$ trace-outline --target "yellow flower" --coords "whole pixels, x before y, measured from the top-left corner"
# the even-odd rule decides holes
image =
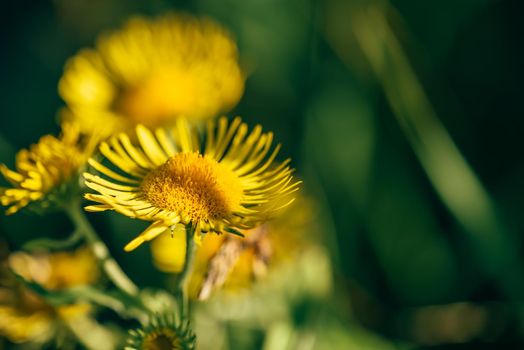
[[[298,189],[298,182],[292,182],[292,170],[288,165],[289,159],[277,166],[273,164],[281,145],[271,151],[273,138],[273,133],[263,133],[261,126],[256,126],[249,134],[247,125],[236,117],[230,124],[224,116],[216,123],[212,120],[208,121],[205,136],[204,147],[200,147],[197,131],[181,118],[173,129],[158,129],[153,132],[140,124],[135,131],[140,146],[133,145],[128,135],[123,133],[100,145],[100,152],[126,175],[122,175],[91,159],[90,164],[107,178],[103,178],[88,173],[84,174],[86,185],[100,194],[87,194],[86,198],[101,204],[85,207],[89,211],[114,210],[126,216],[154,222],[148,228],[125,247],[125,251],[131,251],[144,242],[152,239],[179,223],[192,226],[195,230],[195,238],[200,238],[201,233],[211,232],[220,233],[238,233],[237,229],[247,229],[256,226],[267,219],[276,210],[289,204],[293,199],[282,203],[281,198],[289,199],[288,195]]]
[[[62,128],[62,133],[60,137],[46,135],[41,138],[38,143],[33,145],[28,149],[23,149],[16,154],[16,171],[10,170],[5,164],[0,164],[0,171],[5,178],[14,187],[8,188],[0,187],[0,204],[11,207],[6,210],[6,214],[12,214],[34,201],[39,201],[42,207],[47,207],[70,187],[70,180],[76,179],[76,177],[91,155],[97,143],[95,136],[83,137],[77,125],[72,123],[63,123]]]
[[[193,268],[190,278],[189,287],[191,297],[201,299],[207,299],[213,291],[222,287],[230,291],[234,291],[248,287],[252,284],[253,280],[264,277],[268,268],[272,268],[295,258],[308,246],[312,245],[315,239],[310,231],[314,224],[314,210],[312,200],[303,196],[299,196],[298,200],[292,205],[284,209],[272,220],[260,226],[244,232],[246,237],[242,239],[236,236],[210,235],[204,238],[200,247],[195,253]],[[151,248],[153,260],[156,266],[162,271],[170,273],[177,273],[181,271],[185,260],[185,235],[182,228],[177,227],[172,235],[162,235],[152,241]]]
[[[195,348],[196,337],[189,327],[189,323],[179,320],[174,314],[162,315],[154,314],[147,324],[139,329],[129,331],[130,335],[127,340],[127,345],[124,350],[191,350]]]
[[[89,305],[81,303],[64,306],[56,308],[49,305],[40,297],[10,277],[5,277],[0,290],[0,334],[6,337],[11,341],[16,343],[29,342],[43,343],[51,340],[63,320],[69,320],[84,315],[90,311]],[[9,261],[11,269],[29,281],[35,282],[50,290],[59,290],[65,288],[92,283],[98,278],[99,272],[96,266],[96,261],[89,249],[81,248],[74,252],[64,252],[49,254],[30,255],[23,253],[12,253]]]
[[[244,87],[244,75],[239,66],[237,48],[229,33],[222,26],[207,18],[196,18],[189,15],[171,14],[152,20],[140,17],[129,20],[123,29],[100,37],[95,49],[84,49],[68,61],[59,84],[59,93],[70,109],[64,111],[63,118],[78,120],[86,131],[97,129],[102,124],[107,132],[124,131],[139,123],[151,127],[166,125],[175,118],[182,116],[192,120],[200,120],[214,117],[236,105],[242,95]]]

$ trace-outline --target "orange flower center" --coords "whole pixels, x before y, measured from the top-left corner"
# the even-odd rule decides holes
[[[193,222],[213,220],[225,218],[239,208],[243,197],[243,186],[237,175],[227,167],[212,158],[196,153],[179,153],[172,157],[165,163],[146,176],[141,186],[143,192],[148,200],[157,207],[179,213],[183,221]]]

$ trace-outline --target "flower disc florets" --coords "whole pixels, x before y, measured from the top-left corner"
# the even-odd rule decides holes
[[[157,207],[175,212],[184,213],[193,222],[216,220],[227,217],[228,213],[237,210],[240,206],[243,194],[242,184],[236,175],[231,170],[210,157],[195,153],[179,153],[172,157],[164,164],[154,170],[145,177],[141,187],[145,197]]]

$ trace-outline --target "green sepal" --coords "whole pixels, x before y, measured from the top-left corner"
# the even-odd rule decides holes
[[[239,231],[235,229],[230,227],[225,227],[227,228],[224,228],[225,231],[232,234],[239,236],[243,238],[245,237],[245,235]]]

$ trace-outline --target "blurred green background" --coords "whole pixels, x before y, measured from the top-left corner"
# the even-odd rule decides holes
[[[522,1],[470,0],[387,1],[341,0],[220,0],[169,1],[77,0],[31,1],[3,1],[0,16],[0,161],[12,167],[16,150],[37,141],[42,134],[57,131],[56,112],[62,105],[56,89],[65,61],[81,47],[92,46],[98,33],[118,27],[132,14],[153,15],[176,9],[211,16],[231,29],[238,41],[242,64],[249,74],[245,93],[239,105],[229,115],[242,115],[250,125],[258,123],[275,132],[304,182],[305,192],[317,199],[321,232],[330,251],[334,270],[335,294],[332,311],[346,332],[339,348],[363,349],[358,341],[362,328],[378,340],[365,346],[370,349],[396,349],[398,344],[411,344],[414,349],[521,349],[524,345],[524,204],[524,128],[523,111],[524,51]],[[139,284],[158,287],[162,280],[149,263],[147,248],[127,255],[120,249],[129,236],[139,231],[136,222],[110,215],[94,223],[105,233],[118,226],[118,235],[105,237],[114,253]],[[21,215],[0,218],[0,230],[14,250],[33,236],[65,237],[71,225],[60,215],[43,218]]]

